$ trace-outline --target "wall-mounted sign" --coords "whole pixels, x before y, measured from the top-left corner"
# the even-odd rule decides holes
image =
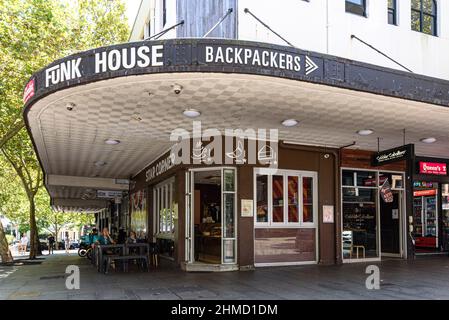
[[[374,154],[372,158],[372,166],[382,166],[382,165],[399,161],[405,160],[412,156],[413,152],[414,152],[414,148],[413,144],[408,144],[410,145],[406,145],[396,148],[387,150]]]
[[[33,79],[31,79],[27,84],[24,91],[23,96],[23,103],[26,103],[29,99],[33,97],[35,93],[35,80]]]
[[[422,190],[414,191],[413,194],[414,197],[427,196],[433,196],[437,194],[437,189],[432,189],[430,190]]]
[[[392,209],[392,219],[394,220],[398,220],[399,218],[399,209]]]
[[[334,223],[334,206],[328,205],[324,205],[323,208],[323,223]]]
[[[413,183],[413,187],[416,188],[433,188],[434,184],[433,182],[419,181],[414,181]]]
[[[251,199],[242,199],[241,202],[241,216],[244,217],[253,217],[253,200]]]
[[[422,162],[419,162],[419,172],[420,174],[441,175],[447,175],[447,164],[445,163]]]
[[[97,198],[109,198],[114,199],[123,197],[122,196],[122,191],[103,190],[97,190]]]
[[[164,173],[170,169],[174,166],[175,159],[174,158],[174,154],[170,153],[167,157],[161,160],[154,165],[149,168],[146,172],[146,182],[148,182],[160,175]]]

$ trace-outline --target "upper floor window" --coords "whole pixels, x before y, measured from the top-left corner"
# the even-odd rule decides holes
[[[162,26],[165,27],[167,20],[166,4],[166,0],[163,0],[162,3]]]
[[[388,0],[388,23],[392,25],[397,25],[397,0]]]
[[[437,5],[435,0],[412,0],[411,15],[411,26],[412,30],[422,32],[430,35],[437,36]]]
[[[366,16],[366,0],[346,0],[346,12],[348,12],[363,16]]]

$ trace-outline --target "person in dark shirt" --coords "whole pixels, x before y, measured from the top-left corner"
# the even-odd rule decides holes
[[[50,235],[47,240],[48,242],[48,248],[49,254],[53,254],[54,253],[55,237],[52,235]]]

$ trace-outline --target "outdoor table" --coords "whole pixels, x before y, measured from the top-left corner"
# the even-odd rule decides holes
[[[126,247],[122,244],[115,244],[111,245],[97,245],[95,246],[96,254],[96,259],[95,259],[97,266],[97,270],[100,272],[104,272],[104,256],[105,256],[109,255],[105,252],[108,251],[119,251],[118,255],[123,255],[125,250],[124,247]]]

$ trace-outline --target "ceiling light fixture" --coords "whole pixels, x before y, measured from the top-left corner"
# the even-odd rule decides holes
[[[357,130],[357,134],[361,136],[366,136],[370,135],[374,133],[374,131],[370,129],[363,129],[358,131]]]
[[[195,109],[187,109],[183,111],[183,115],[189,118],[196,118],[200,116],[201,114],[201,112]]]
[[[293,119],[287,119],[282,121],[282,125],[285,127],[293,127],[297,125],[298,125],[299,122],[297,120]]]
[[[423,138],[420,140],[422,143],[431,144],[436,142],[437,140],[437,139],[433,137],[429,137],[427,138]]]
[[[97,167],[102,167],[106,165],[107,163],[104,161],[97,161],[93,164]]]
[[[105,140],[105,143],[108,145],[116,145],[120,144],[121,141],[116,139],[109,139]]]

